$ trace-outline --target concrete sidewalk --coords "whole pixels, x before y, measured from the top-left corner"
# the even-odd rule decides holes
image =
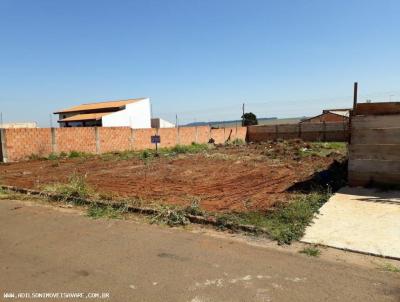
[[[398,259],[400,259],[400,191],[380,192],[374,189],[358,188],[350,188],[346,187],[341,190],[332,196],[328,202],[322,207],[313,224],[308,227],[304,236],[301,241],[308,243],[320,244],[332,247],[365,253]]]

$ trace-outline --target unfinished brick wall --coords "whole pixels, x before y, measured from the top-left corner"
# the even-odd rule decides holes
[[[202,143],[207,143],[211,137],[218,143],[224,143],[230,137],[231,140],[238,138],[245,140],[247,131],[247,127],[211,129],[207,126],[200,126],[198,127],[187,127],[155,129],[133,129],[125,127],[120,127],[110,128],[106,127],[58,128],[8,129],[1,129],[1,145],[0,160],[10,162],[28,159],[32,155],[43,157],[56,153],[76,151],[96,154],[116,151],[154,149],[154,146],[151,142],[151,136],[157,134],[161,136],[160,148],[165,147],[172,147],[178,144],[188,145],[193,142]]]
[[[230,138],[230,140],[240,139],[245,141],[246,137],[247,129],[246,127],[230,127],[228,128],[211,129],[210,137],[214,139],[217,144],[223,143]]]
[[[152,128],[150,129],[135,129],[134,132],[134,139],[133,137],[134,144],[133,146],[134,150],[143,150],[153,148],[154,146],[151,142],[151,136],[156,134],[156,129]],[[165,139],[161,138],[161,142]]]
[[[127,127],[123,128],[118,128],[100,127],[97,129],[98,133],[98,149],[99,149],[97,153],[103,153],[115,151],[119,151],[132,150],[133,148],[133,130]]]
[[[96,142],[95,129],[91,127],[85,127],[79,128],[75,127],[73,128],[59,128],[55,129],[56,145],[55,153],[77,151],[89,153],[96,153]]]
[[[3,135],[2,140],[4,140],[3,148],[2,153],[3,157],[12,161],[24,158],[28,158],[31,156],[45,156],[51,153],[52,147],[51,133],[51,129],[45,128],[22,128],[18,129],[2,129]]]

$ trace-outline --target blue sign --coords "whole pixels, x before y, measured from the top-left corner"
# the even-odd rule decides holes
[[[151,143],[156,144],[161,142],[160,137],[159,135],[153,135],[155,136],[151,136]]]

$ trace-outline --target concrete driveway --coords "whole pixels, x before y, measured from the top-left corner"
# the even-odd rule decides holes
[[[318,244],[365,253],[387,257],[396,259],[400,259],[400,191],[392,191],[384,192],[373,189],[359,188],[351,188],[347,187],[332,196],[328,202],[321,208],[320,213],[314,220],[312,225],[307,228],[305,235],[302,239],[303,242]]]

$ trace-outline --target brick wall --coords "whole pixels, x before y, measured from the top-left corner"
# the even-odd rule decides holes
[[[99,147],[98,153],[102,153],[115,151],[126,150],[133,150],[133,130],[129,128],[118,128],[100,127],[97,128],[98,134],[98,149]]]
[[[28,159],[30,156],[35,155],[42,157],[55,153],[77,151],[91,153],[102,153],[115,151],[136,150],[141,150],[155,148],[151,141],[151,136],[158,133],[161,137],[161,142],[159,147],[172,147],[178,144],[188,145],[193,142],[202,143],[207,143],[211,137],[218,143],[224,143],[230,137],[231,141],[237,138],[244,140],[246,139],[247,127],[240,127],[213,129],[207,126],[200,126],[198,127],[165,128],[161,129],[132,129],[125,127],[119,127],[111,128],[107,127],[59,128],[9,129],[1,129],[1,145],[0,160],[10,162]]]
[[[85,152],[90,153],[96,153],[96,146],[95,133],[94,128],[60,128],[54,129],[55,133],[55,143],[56,147],[54,151],[56,153],[75,151]]]
[[[32,155],[43,156],[49,155],[52,151],[51,129],[45,128],[21,128],[19,129],[2,129],[2,138],[1,138],[4,143],[2,143],[3,150],[2,151],[2,155],[12,160],[17,160],[23,158],[27,158]]]

